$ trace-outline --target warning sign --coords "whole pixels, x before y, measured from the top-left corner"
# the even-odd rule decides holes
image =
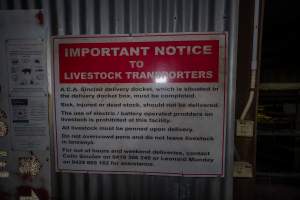
[[[196,34],[188,34],[136,35],[115,35],[80,37],[53,37],[53,56],[54,70],[53,74],[54,90],[56,167],[58,171],[100,173],[144,174],[155,175],[202,176],[223,176],[224,166],[224,158],[226,79],[226,33]]]

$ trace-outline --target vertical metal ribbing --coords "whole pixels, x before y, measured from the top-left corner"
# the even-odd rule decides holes
[[[72,31],[72,35],[79,35],[80,31],[80,18],[79,14],[80,16],[79,4],[79,0],[72,0],[70,4],[71,4],[71,23]]]
[[[152,26],[153,32],[160,33],[162,28],[161,25],[162,10],[161,9],[162,5],[162,1],[158,0],[153,0],[153,5],[152,9],[153,8],[152,12],[153,18],[153,22]]]
[[[180,31],[184,32],[188,32],[190,31],[189,28],[189,23],[192,23],[192,18],[190,18],[190,14],[192,14],[191,10],[190,9],[191,0],[185,0],[187,1],[182,1],[181,4],[182,8],[181,6],[182,12],[182,30]]]
[[[162,24],[163,28],[163,32],[168,32],[170,25],[169,21],[170,19],[169,14],[170,16],[170,5],[169,0],[164,0],[166,1],[161,1],[163,2],[162,5],[162,9],[163,15],[162,20],[163,26]]]
[[[86,0],[84,8],[85,8],[85,16],[81,16],[85,21],[85,32],[90,35],[96,33],[96,23],[99,23],[100,18],[96,18],[96,16],[99,17],[99,15],[95,15],[95,11],[99,13],[100,8],[96,6],[94,0]],[[98,177],[101,175],[93,174],[87,174],[89,175],[85,175],[85,187],[87,188],[85,192],[86,192],[86,198],[84,199],[100,199],[98,194],[101,194],[100,190],[99,192]]]
[[[57,18],[52,19],[51,16],[51,8],[53,8],[53,5],[51,5],[50,0],[44,0],[41,5],[37,5],[35,1],[33,0],[29,0],[28,3],[28,7],[31,8],[37,8],[37,6],[42,6],[40,7],[44,9],[43,10],[44,19],[48,19],[49,20],[44,20],[45,34],[46,54],[47,77],[48,83],[48,93],[49,97],[53,97],[52,90],[51,77],[52,79],[51,56],[51,48],[48,48],[51,46],[51,42],[50,38],[52,31],[52,27],[50,26],[54,23],[53,20]],[[53,128],[54,128],[53,123],[53,113],[51,112],[53,109],[53,104],[54,103],[49,100],[49,108],[48,106],[49,112],[49,119],[48,117],[49,123],[49,136],[50,140],[49,142],[50,148],[49,152],[50,160],[50,167],[51,171],[48,173],[50,177],[50,194],[53,196],[58,194],[56,188],[56,183],[58,183],[57,179],[58,177],[56,172],[55,171],[55,163],[53,158],[55,157],[54,147],[53,140],[54,142],[54,137],[52,133],[54,133]]]
[[[114,192],[115,194],[115,189],[114,191],[113,186],[112,175],[111,175],[106,174],[102,175],[102,195],[101,193],[103,200],[111,200],[113,195]]]
[[[38,9],[43,9],[42,4],[44,3],[42,2],[46,0],[35,0],[35,8]]]
[[[101,9],[100,8],[100,1],[98,0],[94,0],[94,3],[90,6],[92,7],[94,16],[93,15],[94,21],[93,19],[94,30],[94,34],[99,34],[100,32],[100,20],[101,22],[100,13]],[[89,8],[88,6],[85,7]]]
[[[30,9],[35,9],[36,7],[36,5],[35,0],[27,0],[29,10]],[[43,3],[44,3],[44,2],[43,1]]]
[[[194,193],[193,193],[194,191],[194,187],[193,189],[194,182],[192,178],[181,177],[180,188],[179,198],[180,200],[184,200],[193,199]]]
[[[176,0],[175,9],[175,15],[174,19],[175,25],[175,31],[173,32],[181,32],[183,31],[184,23],[184,19],[182,18],[184,18],[183,14],[184,16],[185,3],[184,5],[183,0]]]
[[[172,11],[173,15],[170,16],[170,23],[171,23],[173,28],[168,32],[177,32],[176,28],[179,27],[179,30],[181,26],[182,28],[182,18],[181,20],[182,10],[180,8],[179,2],[182,0],[175,0],[175,2],[173,2],[171,8],[172,6]]]
[[[17,9],[25,10],[29,9],[28,6],[28,5],[27,1],[20,1],[20,8]]]
[[[145,0],[138,2],[140,3],[138,7],[137,8],[138,17],[137,28],[138,33],[149,33],[153,32],[152,26],[153,20],[152,14],[151,13],[153,9],[153,3],[150,1]],[[156,192],[152,190],[153,188],[153,178],[152,178],[148,176],[142,176],[141,178],[140,176],[138,181],[140,181],[144,184],[141,184],[139,189],[142,191],[141,197],[146,199],[152,199],[153,194]]]
[[[71,7],[72,9],[71,3],[72,5],[72,0],[63,0],[64,2],[64,13],[65,29],[65,35],[71,35],[72,33],[72,17],[71,15],[72,11]]]
[[[0,10],[4,10],[8,9],[7,1],[5,0],[1,0],[0,3]]]
[[[67,173],[59,173],[57,179],[59,181],[58,186],[62,187],[58,190],[59,193],[57,195],[59,199],[66,200],[70,200],[72,199],[72,195],[74,192],[74,190],[72,186],[75,184],[73,182],[72,184],[71,174]]]
[[[209,1],[211,0],[200,0],[198,11],[198,30],[196,31],[207,32],[208,30],[208,21],[209,15],[208,17],[209,11]]]
[[[48,39],[50,39],[49,37],[53,35],[58,35],[58,15],[56,7],[56,0],[52,1],[50,0],[45,0],[43,6],[44,11],[45,15],[45,19],[49,19],[47,20],[45,20],[48,25],[47,27],[48,29]],[[51,80],[51,77],[49,77],[49,80]],[[49,55],[51,55],[50,53]],[[51,69],[50,70],[51,72]]]
[[[215,4],[213,10],[214,8],[213,14],[214,12],[214,28],[213,30],[217,32],[223,32],[224,30],[224,23],[225,11],[224,6],[225,8],[225,1],[219,1],[215,0]]]
[[[86,7],[86,0],[79,0],[79,25],[80,33],[81,35],[88,34],[87,31],[87,23],[90,23],[87,20],[88,17],[86,16],[88,15]],[[91,3],[93,3],[92,1]]]
[[[167,1],[160,1],[162,0],[159,1],[160,13],[161,13],[160,15],[159,22],[160,20],[159,27],[159,32],[166,32],[168,24],[167,21],[168,23],[167,19],[168,20],[167,18],[168,14],[167,5]]]
[[[100,5],[100,33],[103,34],[108,34],[109,32],[109,21],[108,21],[110,12],[109,9],[109,1],[111,0],[101,0]]]
[[[156,11],[154,8],[155,2],[154,0],[150,0],[150,5],[148,6],[152,9],[150,9],[150,14],[149,18],[152,20],[149,22],[148,30],[150,30],[147,32],[151,33],[155,32],[154,27],[155,22],[154,20],[154,16],[156,12],[158,12],[160,11]],[[149,2],[148,0],[147,2]]]
[[[222,180],[221,180],[218,178],[212,178],[211,180],[210,178],[209,185],[209,189],[208,187],[210,196],[209,200],[210,199],[220,199],[221,195],[220,192],[221,192]]]
[[[167,32],[180,32],[176,30],[181,28],[181,23],[178,23],[178,17],[180,22],[182,10],[178,11],[180,10],[176,9],[181,7],[177,5],[181,3],[180,2],[178,2],[182,0],[174,0],[173,2],[171,1],[168,2],[168,7],[170,10],[168,18],[169,27]]]
[[[131,32],[129,33],[147,33],[147,29],[146,25],[148,22],[146,21],[147,19],[148,8],[145,7],[146,2],[142,0],[130,0],[130,5],[129,3],[130,8],[130,12],[129,25],[131,28]],[[149,177],[143,176],[139,176],[132,180],[131,183],[133,183],[132,188],[133,190],[137,189],[141,191],[136,194],[136,191],[133,192],[133,195],[138,198],[135,199],[149,199],[149,194],[148,192],[151,185],[148,185],[148,188],[147,187],[145,191],[145,186],[147,186],[147,182],[146,185],[145,183]],[[139,181],[145,184],[141,184],[137,185]],[[147,13],[146,11],[145,9],[147,9]]]
[[[180,180],[184,177],[167,177],[167,184],[165,184],[165,188],[169,189],[167,191],[169,192],[165,192],[165,196],[167,196],[167,199],[171,199],[180,200],[180,185],[181,181]],[[174,192],[171,192],[172,191]]]
[[[118,34],[123,34],[125,33],[124,24],[125,24],[124,21],[124,17],[125,13],[124,15],[125,10],[124,6],[125,2],[124,0],[121,0],[116,3],[115,4],[114,12],[116,16],[115,17],[115,26],[114,30],[115,28],[115,33]]]
[[[179,191],[180,187],[179,183],[180,177],[158,177],[157,179],[160,183],[159,188],[161,188],[157,192],[161,193],[164,199],[173,199],[175,200],[179,199]],[[167,10],[166,15],[166,27],[165,32],[176,32],[176,26],[178,26],[177,22],[178,14],[177,12],[178,2],[177,0],[175,2],[171,0],[168,0],[166,5],[162,5],[166,8],[161,9],[163,13],[165,9]],[[156,198],[152,198],[153,200]]]
[[[100,25],[99,28],[100,34],[108,34],[109,32],[110,27],[109,26],[109,17],[110,13],[109,6],[109,0],[101,0],[99,6],[100,16],[96,15],[96,16],[100,17],[95,19],[97,24]],[[98,180],[98,188],[99,192],[98,193],[98,197],[99,199],[108,200],[112,199],[113,188],[112,183],[112,176],[107,174],[102,174],[104,175],[99,175]]]
[[[57,193],[59,199],[64,199],[68,200],[71,191],[70,184],[70,175],[66,173],[58,173],[57,176],[58,186],[61,186],[61,188],[58,187],[59,191]],[[66,20],[65,11],[65,1],[63,0],[56,0],[56,4],[57,16],[58,32],[57,30],[58,35],[65,35],[66,33],[66,25],[65,18]]]
[[[99,176],[101,175],[93,174],[89,174],[88,177],[89,186],[87,192],[86,190],[88,198],[89,199],[100,199],[98,195],[99,194],[101,194],[98,189],[99,185],[98,184],[98,176]]]
[[[14,1],[12,0],[6,0],[7,8],[8,10],[13,9],[14,9]]]
[[[109,32],[110,34],[114,34],[115,32],[115,28],[116,28],[115,24],[116,22],[115,17],[116,19],[115,8],[116,0],[110,0],[108,3],[109,14],[109,18],[107,19],[109,27]]]
[[[198,0],[193,0],[192,5],[192,21],[193,23],[191,25],[191,31],[196,32],[199,30],[199,22],[200,20],[198,16],[198,13],[200,1]]]
[[[145,13],[146,19],[146,23],[149,23],[146,30],[148,32],[175,32],[176,16],[175,12],[176,10],[176,1],[175,6],[173,1],[167,1],[161,0],[157,1],[151,0],[153,1],[146,1],[145,4],[146,4],[145,9],[148,11]],[[177,177],[164,177],[148,176],[144,176],[143,180],[144,184],[143,191],[147,194],[146,198],[151,200],[162,199],[171,199],[175,200],[177,199],[176,188],[172,188],[173,184],[172,179]],[[171,194],[176,194],[171,198],[170,198]]]
[[[192,32],[193,30],[193,10],[194,12],[193,7],[193,1],[191,0],[187,0],[183,2],[183,13],[184,11],[183,20],[183,31],[188,32]]]
[[[119,0],[119,1],[114,3],[113,7],[115,16],[113,17],[114,23],[113,23],[115,27],[114,26],[114,31],[110,33],[117,34],[124,34],[125,32],[124,24],[125,26],[124,19],[124,15],[125,9],[124,5],[125,1],[123,0]],[[129,179],[128,181],[129,177],[128,175],[119,175],[115,176],[111,176],[114,180],[115,181],[113,187],[116,187],[115,191],[115,198],[118,199],[128,199],[129,191],[128,185]]]
[[[129,0],[124,0],[124,17],[123,15],[124,19],[124,33],[128,34],[129,32],[130,34],[130,9]]]
[[[166,6],[167,11],[166,15],[167,13],[166,20],[167,18],[166,27],[166,32],[176,32],[176,27],[174,21],[176,22],[177,18],[175,11],[176,13],[176,6],[177,6],[175,2],[174,4],[174,0],[168,0],[167,3],[167,8]]]
[[[134,19],[132,18],[133,21],[130,21],[135,24],[135,31],[132,33],[145,33],[144,25],[143,23],[145,19],[144,10],[144,6],[143,8],[144,2],[141,0],[137,0],[135,4],[135,5],[132,10],[135,10],[136,14],[135,13],[136,19]]]
[[[208,30],[206,31],[211,32],[216,31],[214,30],[215,26],[215,20],[216,14],[214,13],[216,4],[216,0],[209,0],[208,3],[208,12],[206,16],[207,17],[208,25]]]
[[[144,9],[145,9],[144,5],[144,1],[142,0],[140,0],[138,5],[137,6],[137,17],[138,15],[137,22],[137,32],[135,33],[145,33],[146,28],[145,26],[146,14]]]
[[[98,198],[96,199],[105,199],[103,193],[105,192],[103,192],[104,190],[103,185],[104,181],[103,179],[104,175],[97,175],[97,181],[98,189],[97,194]]]
[[[130,189],[129,185],[130,181],[129,180],[130,175],[125,175],[119,174],[121,175],[118,175],[114,177],[116,182],[117,183],[113,186],[116,186],[117,188],[115,191],[117,192],[116,199],[129,199],[130,194],[129,191],[129,187]]]
[[[165,196],[166,190],[167,192],[172,185],[169,181],[168,183],[169,177],[160,177],[156,178],[154,177],[150,177],[146,176],[146,177],[148,181],[148,188],[149,186],[148,192],[149,198],[150,200],[154,200],[158,198],[157,196],[159,193],[160,197],[161,195]],[[163,188],[164,188],[164,190],[160,190]]]
[[[145,181],[144,176],[140,175],[135,175],[131,177],[130,182],[130,199],[136,200],[143,199],[145,194],[147,194],[144,191],[144,183]],[[134,189],[137,187],[138,185],[138,189]]]
[[[138,27],[137,23],[138,23],[137,21],[139,16],[138,15],[138,2],[140,1],[136,0],[129,0],[129,33],[136,33],[138,32],[137,25]]]
[[[233,199],[233,176],[232,178],[233,172],[234,145],[235,127],[235,109],[236,85],[237,55],[238,32],[239,14],[239,0],[226,0],[226,6],[224,6],[224,11],[228,16],[228,20],[224,20],[224,28],[228,33],[228,76],[228,92],[227,123],[226,147],[225,171],[225,175],[224,184],[222,190],[224,194],[225,198],[224,199],[228,200]]]
[[[130,1],[134,4],[131,4],[131,10],[132,10],[134,14],[132,16],[130,23],[134,24],[133,25],[133,32],[131,33],[144,33],[145,31],[143,24],[145,18],[144,13],[144,6],[143,8],[144,2],[141,0],[137,0],[133,1]]]
[[[74,35],[79,35],[81,30],[80,28],[81,26],[80,21],[81,23],[80,18],[81,16],[79,0],[72,0],[71,3],[71,26],[71,34]],[[80,200],[85,199],[85,183],[84,179],[85,175],[83,174],[72,174],[71,177],[72,175],[71,179],[75,181],[72,183],[70,183],[74,185],[73,189],[75,190],[71,193],[73,194],[76,195],[74,196],[76,197],[71,199]]]
[[[89,188],[90,190],[90,185],[91,183],[89,178],[89,174],[85,173],[83,177],[83,181],[82,185],[83,185],[82,191],[83,195],[83,199],[91,199],[90,197]]]
[[[57,19],[58,29],[58,35],[65,35],[66,31],[65,30],[66,25],[65,18],[65,1],[63,0],[56,0]]]
[[[208,21],[209,21],[208,26],[209,31],[217,31],[221,32],[224,31],[223,21],[224,11],[224,1],[220,1],[214,0],[209,2],[209,6]],[[210,199],[220,199],[221,197],[221,193],[220,195],[222,184],[223,186],[223,181],[218,178],[212,178],[209,183],[210,197]]]
[[[152,200],[158,199],[157,194],[161,192],[160,188],[162,188],[163,187],[162,182],[160,177],[158,178],[157,178],[150,176],[151,177],[145,176],[145,180],[146,179],[148,184],[147,187],[148,187],[147,190],[147,196],[149,196],[149,199]]]
[[[140,19],[142,19],[144,20],[140,22],[140,26],[143,27],[143,31],[141,32],[149,33],[153,32],[153,27],[152,29],[153,21],[153,0],[143,0],[142,3],[142,9],[141,7],[139,8],[144,10],[140,10],[139,15],[140,15]]]
[[[147,25],[148,21],[146,20],[148,20],[149,8],[147,8],[147,2],[143,0],[141,0],[139,1],[138,10],[138,14],[137,12],[138,16],[138,26],[137,33],[147,33]]]
[[[194,199],[209,199],[205,197],[206,196],[202,194],[205,194],[206,190],[205,192],[205,187],[206,181],[203,179],[195,179],[194,184]]]
[[[13,9],[21,9],[22,8],[21,3],[21,1],[19,0],[13,0]]]

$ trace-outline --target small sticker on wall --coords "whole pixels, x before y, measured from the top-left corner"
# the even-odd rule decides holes
[[[7,151],[3,150],[0,150],[0,157],[7,157],[8,155]]]
[[[9,172],[5,171],[0,171],[0,178],[8,178],[9,176]]]
[[[6,136],[8,132],[8,127],[6,122],[0,121],[0,137]]]
[[[4,111],[0,109],[0,120],[4,120],[7,119],[7,115],[5,111],[4,113]]]
[[[2,169],[6,167],[7,163],[7,161],[2,161],[1,159],[0,164],[0,169]]]
[[[38,160],[36,156],[32,156],[28,157],[25,157],[19,158],[19,171],[21,175],[30,176],[35,176],[39,174],[41,167],[40,161]]]

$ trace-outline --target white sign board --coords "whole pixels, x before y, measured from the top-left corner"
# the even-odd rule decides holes
[[[45,150],[49,147],[48,140],[49,136],[48,123],[48,87],[46,66],[45,62],[44,41],[41,39],[10,39],[6,40],[6,53],[8,77],[8,83],[10,115],[10,130],[12,133],[12,142],[13,149],[22,151]]]
[[[113,35],[80,37],[57,37],[53,38],[54,90],[56,167],[57,171],[72,172],[107,173],[189,176],[224,176],[224,159],[226,79],[226,33],[185,34],[139,35]]]

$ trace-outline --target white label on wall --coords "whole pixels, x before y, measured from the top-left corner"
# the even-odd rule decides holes
[[[47,77],[46,66],[44,60],[44,43],[42,39],[31,40],[27,39],[17,40],[12,39],[6,41],[7,61],[9,81],[9,92],[24,93],[28,95],[34,93],[38,92],[47,93]]]

